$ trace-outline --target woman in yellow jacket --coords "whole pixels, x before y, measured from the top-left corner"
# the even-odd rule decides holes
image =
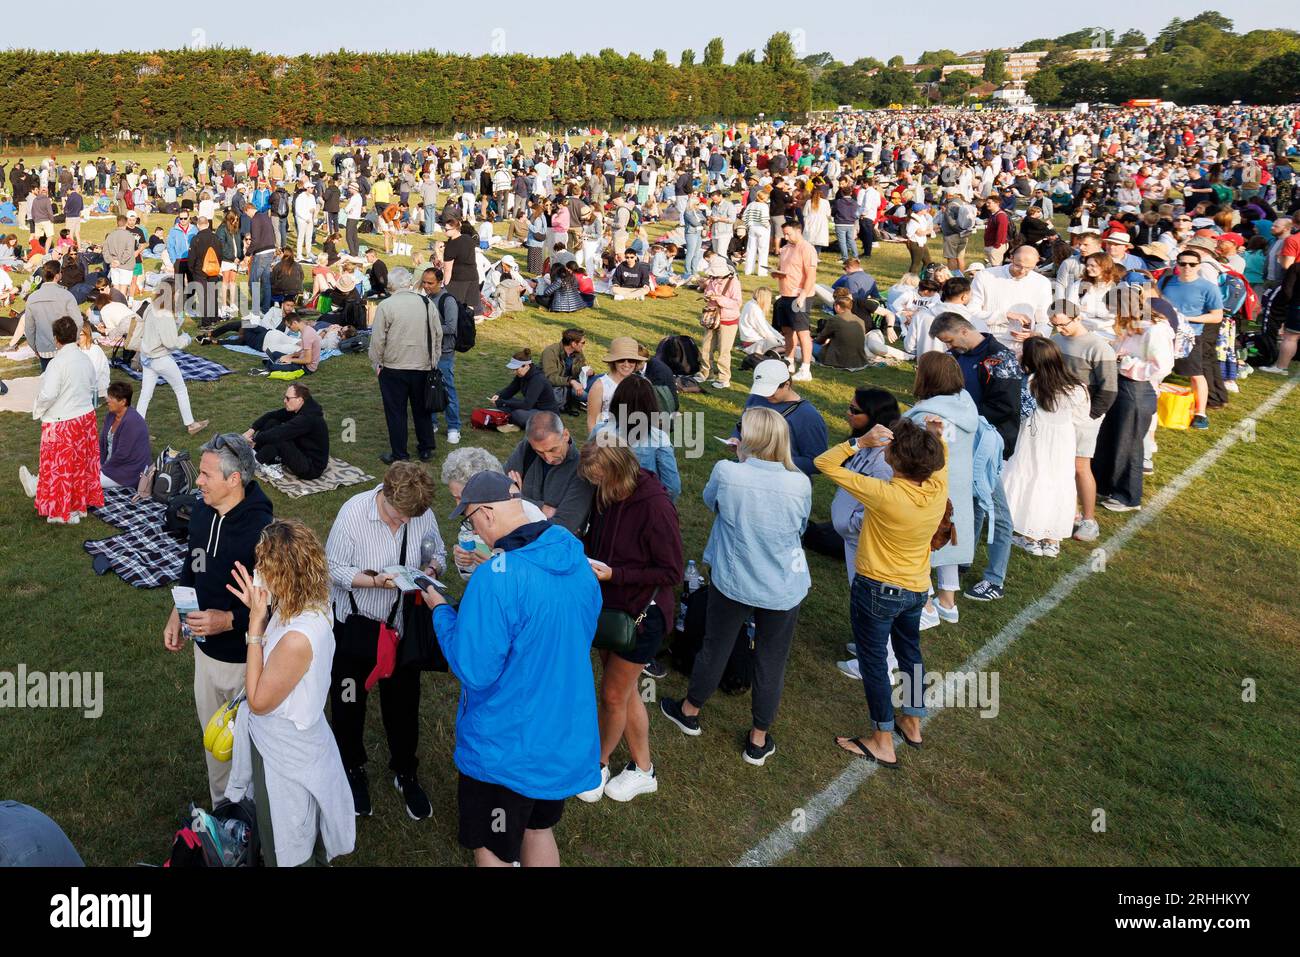
[[[924,668],[919,645],[919,622],[929,592],[931,539],[944,517],[948,494],[947,450],[942,438],[943,421],[930,415],[924,429],[909,420],[898,420],[891,429],[879,424],[860,438],[831,447],[814,461],[820,471],[866,506],[856,557],[856,573],[851,588],[851,620],[872,726],[871,736],[835,738],[838,746],[849,753],[890,768],[898,768],[892,737],[896,731],[911,747],[921,747],[920,720],[924,715]],[[883,446],[894,476],[887,482],[845,469],[842,463],[860,449]],[[903,677],[903,709],[896,726],[886,655],[891,640]]]

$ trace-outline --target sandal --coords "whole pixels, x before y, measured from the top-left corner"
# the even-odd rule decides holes
[[[839,736],[835,736],[834,739],[837,747],[854,756],[877,764],[883,767],[897,770],[900,766],[899,761],[887,762],[872,754],[860,738],[854,737],[845,739],[859,748],[861,753],[854,752],[842,745],[839,740]]]
[[[923,741],[920,739],[911,739],[904,733],[900,726],[896,723],[894,733],[903,739],[904,743],[913,748],[919,750],[923,749]]]
[[[187,428],[187,430],[190,435],[194,435],[200,432],[208,426],[210,420],[202,420],[191,423]]]

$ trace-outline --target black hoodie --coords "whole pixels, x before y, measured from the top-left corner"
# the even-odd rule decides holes
[[[200,610],[230,611],[234,614],[231,631],[207,636],[197,647],[213,659],[231,663],[246,661],[245,637],[249,618],[248,608],[225,587],[235,582],[231,574],[237,561],[251,572],[254,566],[254,549],[263,529],[273,520],[272,503],[254,480],[246,486],[244,499],[222,517],[202,500],[195,506],[190,520],[187,556],[182,566],[180,585],[195,587]]]
[[[323,472],[328,464],[329,454],[329,432],[320,404],[312,397],[304,403],[302,408],[296,413],[281,409],[266,413],[251,425],[255,433],[254,442],[258,446],[290,442],[302,451],[318,475]]]

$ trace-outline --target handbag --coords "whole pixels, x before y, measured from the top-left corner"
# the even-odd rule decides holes
[[[955,524],[952,519],[953,515],[953,505],[950,499],[946,501],[944,513],[938,526],[932,536],[930,544],[931,551],[937,551],[949,545],[954,545],[958,543]]]
[[[445,383],[438,365],[438,359],[433,355],[432,338],[432,320],[429,312],[430,304],[426,298],[426,332],[431,368],[426,374],[423,392],[426,410],[433,413],[444,412],[448,405],[448,396]]]
[[[637,630],[649,611],[649,604],[646,609],[634,619],[628,612],[614,609],[603,608],[599,615],[592,647],[601,650],[622,654],[630,653],[636,648]]]

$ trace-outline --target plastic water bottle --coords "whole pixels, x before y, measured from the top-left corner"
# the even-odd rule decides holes
[[[420,547],[420,560],[419,567],[423,569],[431,567],[434,562],[440,542],[440,538],[436,528],[432,528],[422,539]]]
[[[679,611],[675,627],[678,632],[684,632],[688,597],[701,587],[703,581],[695,561],[691,559],[687,565],[684,576],[684,586],[681,600],[679,604]]]

